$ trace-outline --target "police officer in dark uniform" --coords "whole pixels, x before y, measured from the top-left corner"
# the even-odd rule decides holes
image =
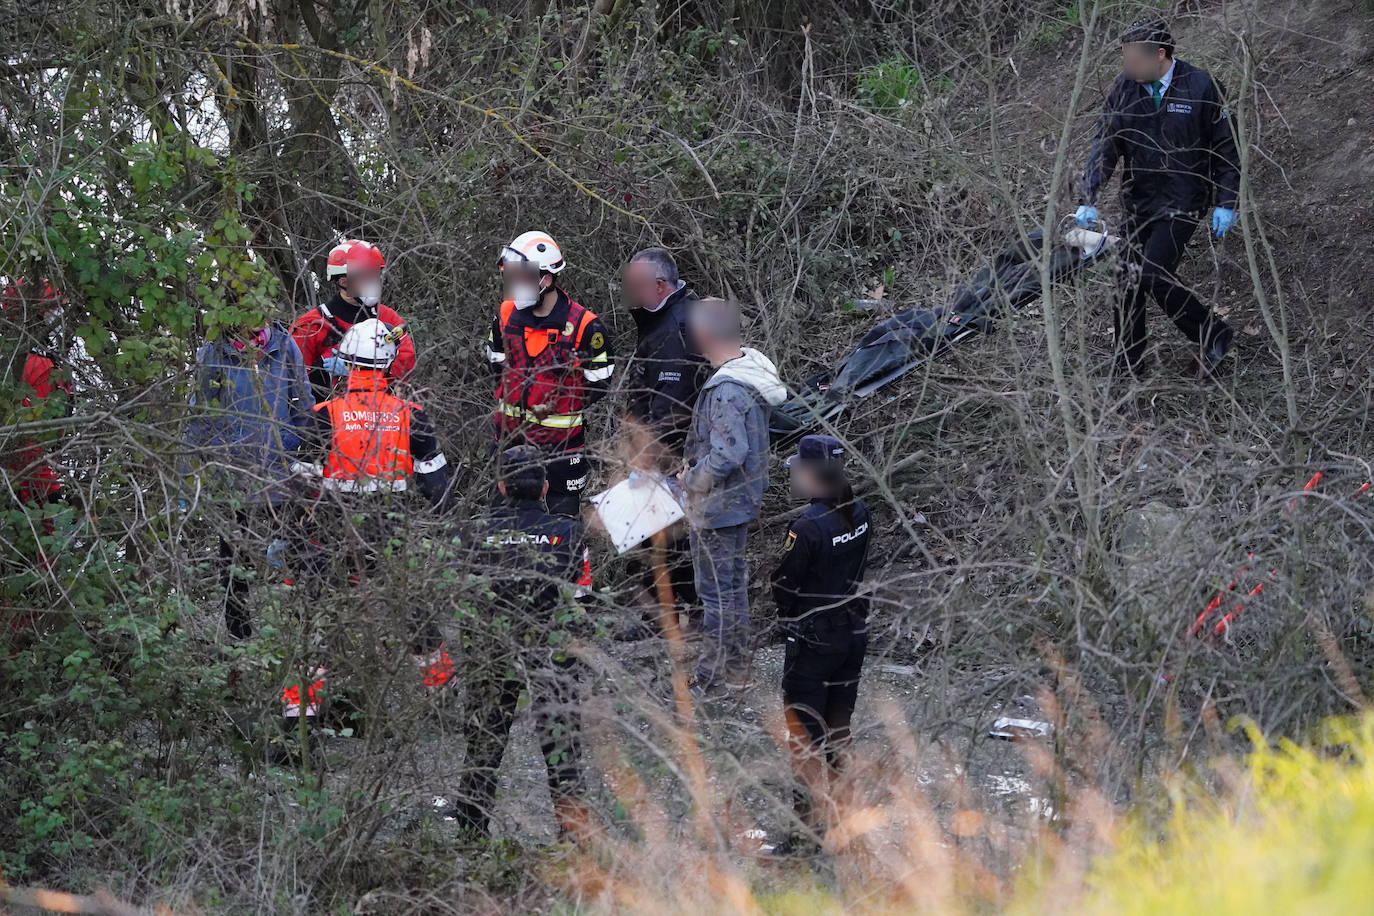
[[[782,689],[791,755],[801,785],[796,798],[797,812],[808,828],[816,828],[811,797],[823,792],[829,775],[838,772],[850,735],[850,725],[867,644],[868,599],[857,595],[867,564],[870,529],[869,514],[862,500],[855,497],[844,470],[845,448],[837,438],[810,434],[800,440],[797,453],[787,459],[794,491],[810,500],[810,505],[789,528],[780,562],[772,576],[772,588],[786,642]],[[793,837],[781,845],[791,848],[803,842]]]
[[[1123,71],[1109,93],[1084,175],[1077,221],[1083,227],[1097,222],[1096,196],[1110,179],[1119,161],[1123,165],[1122,200],[1125,210],[1127,285],[1117,317],[1117,360],[1123,370],[1136,371],[1146,349],[1145,296],[1151,296],[1195,346],[1202,377],[1214,375],[1231,345],[1233,333],[1175,273],[1207,207],[1212,207],[1211,230],[1219,239],[1235,225],[1240,178],[1239,160],[1226,104],[1215,80],[1208,73],[1174,57],[1174,41],[1165,22],[1150,19],[1134,22],[1122,35]]]
[[[561,831],[575,831],[586,823],[587,813],[578,798],[581,789],[577,670],[567,649],[579,610],[572,596],[579,569],[583,535],[579,520],[550,513],[545,502],[548,490],[544,456],[536,446],[521,446],[503,451],[498,486],[504,502],[475,524],[470,537],[474,573],[486,580],[483,587],[490,601],[464,629],[468,702],[463,721],[468,752],[458,794],[458,820],[467,831],[480,834],[485,829],[497,787],[499,768],[522,690],[528,690],[546,763],[551,794]]]

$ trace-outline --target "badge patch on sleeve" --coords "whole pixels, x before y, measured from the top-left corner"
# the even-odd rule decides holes
[[[595,332],[590,340],[590,346],[593,351],[600,351],[604,346],[604,335],[600,332]]]
[[[784,547],[784,552],[790,551],[795,545],[797,538],[797,534],[793,531],[789,530]]]

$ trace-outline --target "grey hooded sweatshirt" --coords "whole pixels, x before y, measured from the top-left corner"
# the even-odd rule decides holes
[[[694,525],[705,528],[722,528],[746,523],[757,517],[768,479],[769,412],[786,400],[787,392],[772,361],[755,349],[744,347],[742,356],[722,364],[706,382],[697,398],[684,452],[688,468],[682,480],[688,496],[688,516]]]

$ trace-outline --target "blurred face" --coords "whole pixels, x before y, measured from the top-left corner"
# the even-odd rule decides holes
[[[239,350],[244,350],[248,348],[261,349],[266,347],[269,337],[269,332],[266,325],[258,325],[256,326],[244,326],[226,330],[225,335],[226,340]]]
[[[340,287],[343,292],[352,299],[363,303],[369,306],[374,306],[380,301],[382,288],[382,271],[351,269],[341,281]]]
[[[350,271],[347,276],[350,285],[356,288],[374,284],[380,285],[382,279],[382,275],[381,271],[371,270],[357,270],[355,269]]]
[[[691,342],[698,352],[709,355],[716,346],[717,342],[706,321],[701,320],[694,314],[688,319],[688,332]]]
[[[657,276],[655,265],[645,261],[627,263],[623,277],[623,290],[625,299],[630,306],[636,308],[656,308],[673,290],[662,278]]]
[[[1170,62],[1164,49],[1155,44],[1131,43],[1122,46],[1123,72],[1134,81],[1141,83],[1148,83],[1159,79],[1169,70]]]
[[[537,304],[539,297],[545,289],[541,281],[540,271],[536,267],[514,263],[504,266],[502,273],[503,291],[506,298],[515,302],[518,308],[530,308]]]
[[[793,464],[790,470],[790,484],[793,492],[798,498],[811,499],[823,495],[823,490],[821,481],[815,470],[810,466],[801,462]]]
[[[737,312],[731,304],[723,300],[708,298],[696,302],[688,313],[688,330],[693,343],[709,362],[717,366],[741,354],[740,320]]]
[[[538,269],[524,264],[507,264],[502,271],[503,288],[508,294],[511,290],[523,287],[539,285],[540,277]]]

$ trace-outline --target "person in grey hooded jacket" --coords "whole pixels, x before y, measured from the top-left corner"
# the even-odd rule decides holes
[[[691,691],[699,699],[720,695],[730,683],[741,684],[747,679],[749,666],[749,617],[746,549],[748,525],[759,513],[768,477],[769,413],[788,396],[772,362],[759,351],[741,346],[739,306],[719,299],[703,299],[694,307],[688,324],[694,341],[715,370],[697,397],[684,451],[685,466],[680,476],[686,495],[697,590],[704,609],[704,641]]]

